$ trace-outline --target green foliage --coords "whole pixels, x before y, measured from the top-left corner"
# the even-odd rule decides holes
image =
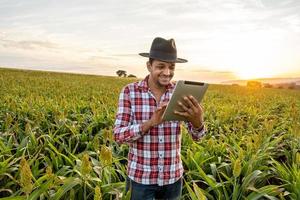
[[[126,159],[128,149],[127,145],[119,145],[114,142],[112,135],[112,129],[115,118],[119,93],[122,87],[133,80],[121,78],[29,71],[0,69],[0,196],[6,199],[130,199],[130,192],[125,195]],[[185,171],[182,199],[299,199],[300,155],[300,92],[295,90],[287,90],[211,85],[203,102],[207,135],[200,142],[194,142],[184,129],[182,140],[182,158]]]

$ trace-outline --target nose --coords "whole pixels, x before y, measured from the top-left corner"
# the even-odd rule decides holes
[[[170,74],[170,69],[169,68],[165,68],[163,72],[164,75],[169,76]]]

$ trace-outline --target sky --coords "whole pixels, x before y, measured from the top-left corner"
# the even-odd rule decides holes
[[[147,59],[137,54],[143,52],[149,52],[152,41],[155,37],[174,38],[177,46],[178,57],[188,59],[188,63],[176,64],[175,79],[185,79],[212,82],[221,82],[226,80],[275,77],[300,77],[300,0],[294,0],[150,0],[62,0],[58,1],[50,0],[0,0],[0,67],[5,67],[105,75],[116,76],[116,71],[122,69],[141,78],[147,75],[146,63]]]

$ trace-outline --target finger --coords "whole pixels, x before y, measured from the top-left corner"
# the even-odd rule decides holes
[[[201,112],[204,112],[204,109],[202,105],[200,103],[199,106],[201,110]]]
[[[179,101],[178,100],[178,104],[182,107],[184,111],[188,113],[189,115],[193,115],[194,114],[194,110],[193,109],[186,106]]]
[[[166,108],[166,106],[162,107],[160,107],[159,112],[164,111]]]
[[[187,103],[190,108],[194,109],[196,107],[194,105],[189,98],[185,96],[184,99],[186,103]]]
[[[166,107],[168,103],[169,102],[162,102],[160,105],[160,107]]]
[[[199,104],[195,98],[191,95],[190,94],[189,98],[195,107],[199,107]]]
[[[187,118],[189,116],[187,112],[182,112],[175,110],[174,113],[175,114],[182,116]]]
[[[157,112],[161,114],[164,112],[165,112],[166,108],[166,106],[162,107],[161,107],[159,111]]]
[[[158,111],[162,109],[162,107],[159,107],[155,110]]]
[[[165,109],[159,109],[161,110],[157,110],[156,113],[158,115],[162,115],[165,111]]]
[[[159,113],[164,111],[164,108],[160,107],[158,107],[155,111],[155,113]]]
[[[164,106],[161,110],[163,113],[166,109],[166,106]]]
[[[163,103],[162,103],[157,107],[157,111],[159,109],[163,109],[167,107],[167,104]]]
[[[187,109],[189,108],[185,106],[182,102],[178,101],[178,105],[185,111],[189,110]]]

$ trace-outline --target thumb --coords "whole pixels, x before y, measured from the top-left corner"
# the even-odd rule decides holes
[[[160,106],[155,110],[158,111],[162,110],[162,107]]]
[[[160,105],[160,107],[166,107],[168,103],[169,102],[162,102]]]

